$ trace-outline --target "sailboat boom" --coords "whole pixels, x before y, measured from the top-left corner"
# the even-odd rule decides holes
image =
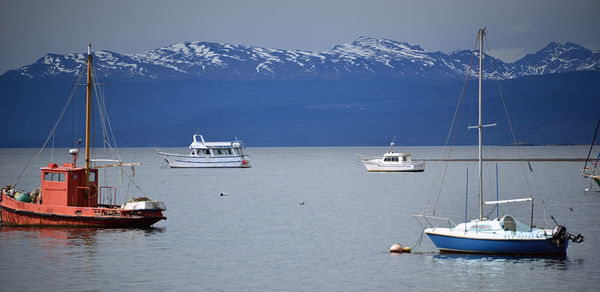
[[[520,199],[511,199],[507,200],[489,201],[483,202],[483,204],[488,205],[493,205],[500,204],[511,203],[520,202],[533,201],[533,198],[522,198]]]

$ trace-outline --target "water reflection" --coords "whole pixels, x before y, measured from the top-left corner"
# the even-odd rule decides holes
[[[116,265],[122,264],[123,259],[128,259],[128,264],[134,266],[139,263],[139,259],[132,259],[127,256],[138,254],[140,249],[147,248],[148,241],[152,244],[157,241],[157,235],[165,232],[167,228],[127,229],[78,228],[20,227],[0,226],[0,254],[2,259],[0,263],[0,270],[17,269],[36,275],[35,281],[3,283],[0,290],[13,291],[26,290],[39,291],[58,291],[63,290],[67,287],[72,290],[89,290],[89,285],[95,282],[98,288],[102,286],[102,275],[107,273]],[[27,287],[27,289],[18,289],[18,287]]]
[[[0,226],[0,237],[10,237],[16,239],[18,238],[39,239],[39,246],[45,249],[59,249],[67,247],[94,247],[98,245],[98,237],[110,237],[115,234],[126,233],[130,235],[153,236],[151,235],[162,233],[166,231],[165,227],[138,229],[124,229],[88,228],[80,228],[36,227],[24,227]]]
[[[499,255],[487,255],[465,254],[446,254],[436,253],[431,258],[431,262],[435,264],[441,264],[468,267],[474,266],[490,268],[499,267],[507,268],[511,265],[527,265],[531,267],[531,269],[540,268],[549,268],[559,270],[566,270],[576,264],[580,263],[580,261],[573,262],[566,256],[521,256]]]

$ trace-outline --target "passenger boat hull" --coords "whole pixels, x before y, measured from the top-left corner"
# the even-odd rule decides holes
[[[435,245],[441,252],[450,253],[488,254],[525,255],[557,255],[555,256],[565,255],[568,245],[568,240],[561,239],[559,245],[555,245],[552,238],[540,239],[489,239],[471,238],[451,236],[430,233],[426,232],[429,237]]]
[[[200,156],[182,155],[159,152],[164,157],[170,168],[249,168],[251,166],[248,160],[241,156],[234,156],[214,157]]]
[[[0,204],[0,212],[2,225],[11,226],[57,226],[90,227],[127,228],[146,228],[151,226],[160,220],[167,218],[163,216],[162,210],[125,210],[113,208],[95,208],[81,207],[59,206],[48,206],[31,203],[18,202],[2,193]]]

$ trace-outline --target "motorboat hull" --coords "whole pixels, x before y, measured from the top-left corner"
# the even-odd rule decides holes
[[[380,161],[366,160],[367,161],[362,161],[364,165],[368,172],[423,172],[425,168],[423,163],[406,163],[398,164],[400,163],[391,164],[393,163],[386,164]]]
[[[426,232],[429,237],[437,248],[442,252],[447,253],[491,254],[524,255],[565,255],[568,245],[568,240],[560,239],[558,246],[552,238],[536,239],[492,239],[472,238],[444,235]]]

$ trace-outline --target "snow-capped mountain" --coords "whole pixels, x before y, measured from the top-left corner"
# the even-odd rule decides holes
[[[562,73],[566,72],[600,70],[600,52],[591,51],[579,45],[568,42],[563,45],[558,43],[552,42],[543,49],[533,54],[527,55],[513,64],[513,70],[519,72],[523,75],[538,75],[554,73]]]
[[[477,63],[477,55],[471,50],[460,50],[448,53],[428,51],[419,46],[386,39],[360,37],[354,41],[321,51],[287,50],[207,42],[184,42],[138,54],[124,54],[108,51],[95,51],[94,67],[100,83],[112,85],[107,88],[112,124],[117,125],[119,144],[131,146],[185,146],[191,132],[201,127],[206,134],[221,140],[243,135],[245,141],[254,146],[383,145],[401,130],[401,143],[408,145],[438,145],[445,142],[448,118],[454,116],[457,96],[476,97],[476,86],[463,87],[465,74],[477,74],[469,66]],[[532,144],[588,143],[589,133],[595,127],[600,106],[600,52],[594,52],[572,43],[561,44],[551,43],[545,48],[514,63],[506,63],[489,56],[484,57],[486,79],[507,79],[502,84],[504,97],[515,111],[510,116],[528,126],[518,139]],[[6,117],[0,125],[0,130],[7,139],[0,140],[0,147],[34,147],[39,142],[35,137],[45,137],[47,128],[63,107],[68,93],[82,93],[71,85],[85,82],[74,77],[85,67],[86,55],[82,53],[65,54],[47,54],[31,65],[0,75],[0,115]],[[499,124],[488,136],[486,143],[504,144],[513,143],[500,134],[508,125],[501,122],[506,113],[490,101],[486,116]],[[70,122],[74,124],[73,129],[57,135],[56,144],[71,147],[73,131],[77,131],[77,115],[73,115]],[[487,97],[494,101],[496,82],[485,82]],[[75,99],[71,112],[84,104],[80,99]]]
[[[138,79],[177,79],[200,78],[223,80],[287,79],[302,77],[336,78],[352,76],[376,76],[460,79],[470,72],[468,64],[475,64],[473,51],[462,50],[449,53],[428,51],[416,45],[385,39],[361,37],[352,42],[336,46],[329,50],[319,51],[287,50],[208,42],[184,42],[138,54],[121,54],[109,51],[96,51],[96,69],[99,74],[115,78]],[[581,71],[600,70],[600,53],[591,51],[573,43],[559,44],[554,42],[538,52],[528,55],[513,63],[507,63],[489,56],[485,57],[487,71],[486,78],[511,79],[524,76]],[[64,55],[48,54],[33,64],[5,73],[19,76],[33,78],[66,74],[73,76],[85,62],[85,54],[74,53]]]

